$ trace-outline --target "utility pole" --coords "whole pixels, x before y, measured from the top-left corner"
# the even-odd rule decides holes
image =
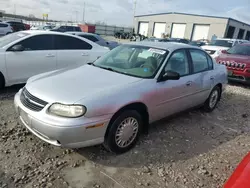
[[[137,0],[134,0],[134,6],[133,19],[133,24],[132,29],[133,27],[133,33],[136,31],[134,30],[135,24],[135,16],[136,12]]]
[[[83,20],[82,21],[84,25],[85,23],[85,3],[84,1],[83,14]]]
[[[16,4],[14,4],[14,14],[16,18]]]

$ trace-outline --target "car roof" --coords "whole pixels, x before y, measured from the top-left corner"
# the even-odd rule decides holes
[[[39,30],[24,30],[26,31],[21,31],[19,32],[27,33],[32,35],[47,34],[51,34],[64,35],[68,35],[60,32],[53,31]]]
[[[89,35],[96,36],[96,34],[84,32],[77,31],[79,32],[66,32],[64,33],[75,34],[75,35],[80,34]]]
[[[126,43],[126,44],[142,46],[157,48],[163,49],[166,50],[172,51],[183,48],[189,48],[198,49],[202,49],[198,47],[197,47],[182,43],[172,42],[153,42],[145,41],[141,41],[139,42],[134,42]]]

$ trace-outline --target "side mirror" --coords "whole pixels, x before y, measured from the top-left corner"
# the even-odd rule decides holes
[[[226,54],[228,54],[227,50],[222,50],[221,53]]]
[[[157,82],[160,82],[168,80],[179,80],[180,78],[180,74],[176,72],[172,71],[166,71],[163,75],[158,78]]]
[[[16,45],[14,45],[11,49],[11,51],[18,52],[24,51],[26,49],[20,44]]]

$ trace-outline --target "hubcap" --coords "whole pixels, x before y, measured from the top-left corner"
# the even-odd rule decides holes
[[[217,90],[214,90],[211,95],[209,100],[209,104],[210,108],[214,108],[214,107],[216,104],[217,103],[219,94]]]
[[[123,148],[128,146],[133,142],[137,135],[138,131],[139,125],[138,121],[134,118],[133,117],[129,117],[127,118],[121,122],[117,129],[115,137],[115,141],[118,146]]]

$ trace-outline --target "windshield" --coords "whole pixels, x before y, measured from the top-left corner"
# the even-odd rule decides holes
[[[29,33],[19,32],[15,33],[14,33],[7,35],[6,35],[0,38],[0,48],[1,48],[9,44],[10,43],[11,43],[28,35],[29,35]]]
[[[215,41],[210,41],[212,42],[207,45],[213,46],[217,46],[228,47],[232,47],[233,43],[232,41],[226,40],[213,40]]]
[[[244,45],[237,45],[231,48],[227,51],[229,54],[242,55],[250,56],[250,46]]]
[[[123,45],[116,48],[110,52],[103,56],[94,63],[94,65],[103,68],[113,71],[132,76],[143,78],[151,78],[156,74],[158,69],[161,65],[169,51],[144,46],[132,45]]]

